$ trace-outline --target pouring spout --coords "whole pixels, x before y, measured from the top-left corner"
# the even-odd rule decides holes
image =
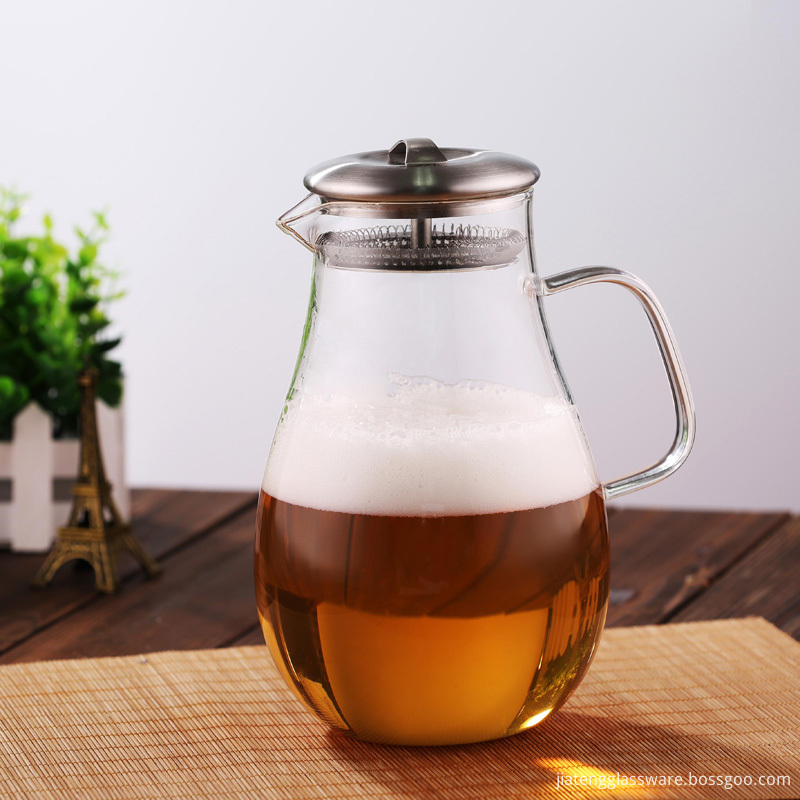
[[[290,236],[312,252],[316,252],[315,246],[307,238],[311,229],[313,221],[320,212],[323,204],[319,196],[312,193],[278,218],[276,224],[279,229]]]

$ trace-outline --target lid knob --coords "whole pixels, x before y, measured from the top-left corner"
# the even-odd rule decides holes
[[[399,140],[388,152],[388,160],[390,164],[409,166],[424,164],[439,164],[447,162],[447,158],[433,141],[428,138],[408,138]]]

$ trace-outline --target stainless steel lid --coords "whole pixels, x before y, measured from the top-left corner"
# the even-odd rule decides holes
[[[494,151],[457,148],[439,148],[432,140],[424,138],[401,139],[391,149],[359,153],[327,161],[315,167],[305,175],[304,184],[313,193],[329,201],[380,203],[426,203],[468,201],[514,195],[531,188],[540,176],[538,167],[526,159]]]

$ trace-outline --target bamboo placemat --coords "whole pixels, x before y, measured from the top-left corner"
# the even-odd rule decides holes
[[[521,798],[794,798],[800,796],[800,645],[765,621],[752,619],[608,630],[587,679],[563,710],[534,731],[496,742],[448,748],[404,748],[369,745],[332,733],[302,708],[285,686],[263,647],[160,653],[145,656],[21,664],[0,668],[0,798],[193,798],[375,798],[463,800]],[[694,777],[791,777],[791,786],[674,786],[676,775],[687,781]],[[673,786],[622,786],[622,777],[673,781]]]

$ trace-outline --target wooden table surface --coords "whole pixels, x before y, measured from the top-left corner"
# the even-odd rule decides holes
[[[92,570],[64,566],[48,589],[36,590],[28,586],[44,556],[0,552],[0,664],[46,659],[122,655],[164,650],[206,648],[263,643],[256,615],[252,575],[252,558],[256,496],[248,493],[180,491],[145,489],[133,492],[134,529],[151,554],[163,564],[163,575],[148,581],[132,562],[121,562],[122,585],[114,596],[96,594]],[[745,513],[611,509],[609,515],[612,550],[612,584],[608,624],[618,626],[759,615],[800,639],[800,518],[783,513]]]

